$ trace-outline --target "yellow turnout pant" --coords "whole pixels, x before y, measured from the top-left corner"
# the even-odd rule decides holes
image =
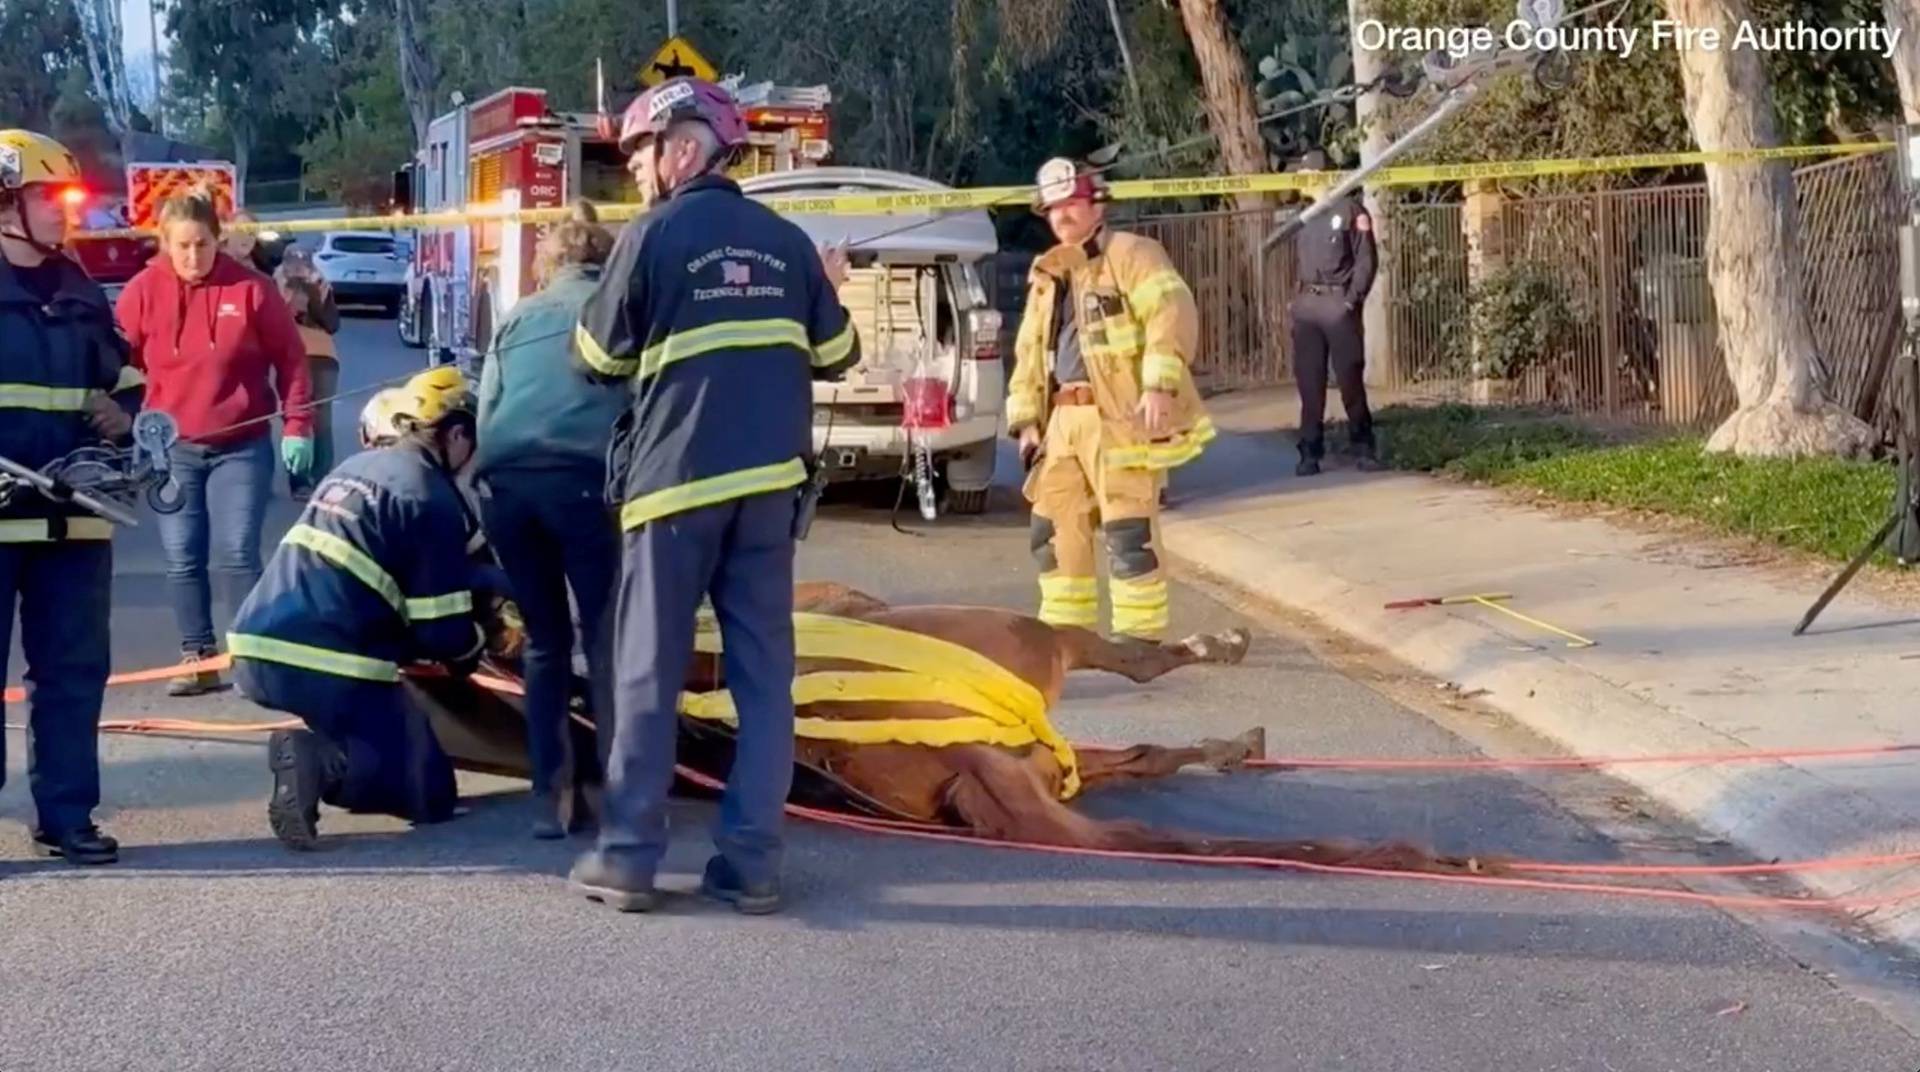
[[[1024,491],[1032,506],[1031,549],[1039,565],[1040,618],[1052,625],[1097,629],[1099,597],[1094,544],[1095,529],[1102,533],[1107,552],[1113,634],[1157,643],[1168,629],[1168,595],[1164,574],[1157,555],[1159,474],[1151,471],[1110,466],[1102,448],[1103,418],[1094,405],[1063,405],[1053,410],[1044,435],[1042,457],[1027,478]]]

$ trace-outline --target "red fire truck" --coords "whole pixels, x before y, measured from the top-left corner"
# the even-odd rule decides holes
[[[398,211],[427,213],[557,208],[583,197],[598,204],[637,201],[638,195],[609,129],[594,114],[553,112],[542,89],[513,87],[456,107],[430,124],[426,143],[395,178],[394,203]],[[428,349],[435,364],[455,361],[476,372],[498,321],[518,299],[532,292],[534,251],[547,225],[482,220],[418,230],[397,329],[404,344]],[[830,154],[826,87],[741,86],[731,79],[725,85],[741,99],[751,130],[749,150],[732,172],[739,176],[820,165]]]

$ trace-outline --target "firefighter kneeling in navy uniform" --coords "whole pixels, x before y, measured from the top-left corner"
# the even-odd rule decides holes
[[[145,380],[126,364],[127,350],[103,291],[62,250],[66,227],[66,200],[83,179],[74,157],[56,141],[25,130],[0,130],[0,455],[35,471],[80,447],[127,437]],[[27,766],[36,815],[34,849],[81,865],[116,862],[118,843],[95,827],[91,817],[100,800],[98,730],[110,660],[112,523],[71,502],[56,502],[31,486],[19,485],[0,507],[0,679],[4,678],[16,603],[19,610],[30,714]],[[0,731],[0,785],[5,779],[5,733]]]
[[[576,889],[627,911],[654,905],[654,873],[667,845],[666,798],[673,781],[679,700],[694,653],[697,610],[709,593],[720,625],[726,683],[738,712],[737,746],[702,891],[750,913],[777,909],[783,807],[792,779],[794,716],[793,573],[796,543],[810,510],[811,381],[836,377],[859,358],[858,338],[836,291],[844,256],[823,257],[800,228],[745,195],[718,170],[746,142],[747,126],[735,102],[718,86],[692,79],[673,79],[645,92],[626,112],[619,144],[652,207],[621,232],[597,290],[583,308],[575,340],[580,359],[603,380],[631,383],[633,406],[616,428],[608,475],[623,529],[623,583],[617,598],[615,712],[599,845],[571,871]]]
[[[399,678],[402,663],[436,661],[458,676],[472,674],[486,648],[486,635],[476,617],[489,581],[465,554],[474,524],[454,478],[473,455],[474,398],[457,369],[443,365],[410,380],[391,414],[407,431],[392,445],[365,451],[338,465],[319,485],[237,616],[229,641],[237,685],[256,704],[299,717],[309,729],[277,732],[270,739],[269,764],[275,779],[267,816],[277,838],[296,850],[314,846],[321,801],[354,812],[390,815],[423,824],[454,818],[457,802],[454,770],[423,712],[410,702]]]

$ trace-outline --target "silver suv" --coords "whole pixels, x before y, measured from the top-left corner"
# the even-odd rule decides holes
[[[390,315],[397,315],[404,295],[409,258],[408,248],[391,233],[376,231],[327,232],[313,258],[341,304],[374,304],[384,306]]]
[[[993,474],[1006,394],[1000,313],[990,308],[981,280],[982,261],[998,252],[996,232],[984,209],[863,215],[799,213],[787,216],[821,244],[848,242],[854,266],[840,296],[852,315],[861,342],[861,359],[841,382],[814,384],[814,446],[834,480],[895,477],[915,474],[921,445],[932,470],[927,486],[944,485],[949,513],[982,513]],[[902,173],[874,169],[830,167],[766,173],[740,183],[747,195],[765,199],[871,193],[950,191],[950,187]]]

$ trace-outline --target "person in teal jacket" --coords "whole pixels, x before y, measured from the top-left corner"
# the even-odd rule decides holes
[[[568,601],[569,589],[580,614],[580,640],[587,656],[591,707],[599,732],[599,762],[607,755],[612,713],[612,601],[620,570],[619,532],[604,493],[607,452],[615,425],[629,403],[625,386],[596,383],[571,368],[574,326],[612,248],[612,238],[584,202],[542,242],[535,268],[545,287],[515,305],[500,326],[482,369],[474,482],[483,528],[514,593],[525,625],[525,711],[535,806],[533,834],[542,838],[562,838],[571,822],[563,820],[557,786],[570,784],[584,757],[570,756],[566,726],[576,632]]]

